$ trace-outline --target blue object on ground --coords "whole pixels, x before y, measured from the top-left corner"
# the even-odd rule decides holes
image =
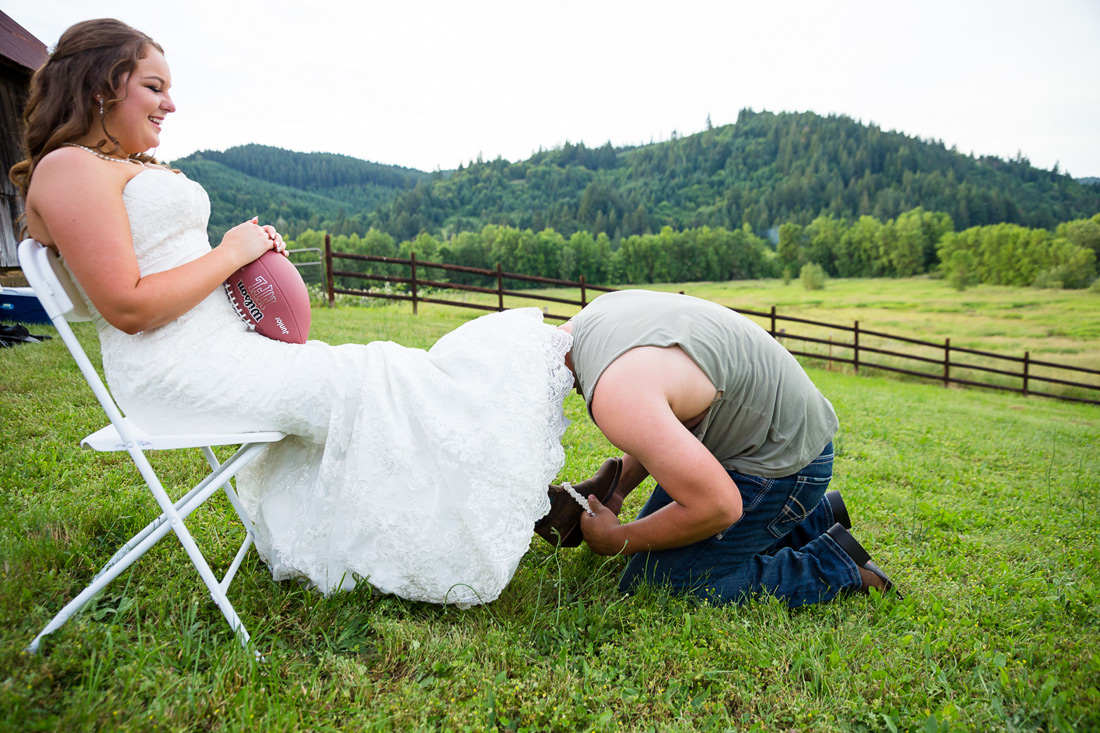
[[[50,323],[49,319],[32,289],[28,287],[4,287],[0,293],[0,321],[11,321],[29,323]]]

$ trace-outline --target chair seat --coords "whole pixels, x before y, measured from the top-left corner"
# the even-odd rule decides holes
[[[137,441],[140,450],[167,450],[256,443],[268,443],[277,442],[285,437],[284,433],[276,431],[268,431],[237,433],[176,434],[151,434],[143,430],[127,417],[122,421]],[[99,452],[109,452],[126,451],[127,447],[114,423],[108,425],[85,437],[81,442],[81,447]]]

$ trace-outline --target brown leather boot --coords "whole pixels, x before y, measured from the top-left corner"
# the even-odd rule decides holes
[[[552,544],[562,547],[576,547],[584,540],[580,527],[580,520],[583,509],[561,486],[551,484],[548,490],[551,506],[549,513],[535,523],[535,532]],[[615,457],[606,460],[592,477],[573,486],[575,491],[585,498],[593,494],[602,503],[606,503],[616,489],[622,468],[621,458]]]

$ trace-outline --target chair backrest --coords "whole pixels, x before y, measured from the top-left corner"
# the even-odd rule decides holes
[[[125,443],[133,442],[132,433],[123,423],[123,415],[69,325],[68,321],[90,321],[90,314],[77,286],[55,252],[33,239],[26,239],[19,244],[18,253],[19,263],[24,275],[67,348],[79,367],[86,381]]]
[[[18,253],[19,263],[28,282],[51,320],[60,315],[64,315],[67,320],[73,322],[90,320],[91,316],[79,289],[56,253],[51,249],[32,239],[26,239],[19,246]]]

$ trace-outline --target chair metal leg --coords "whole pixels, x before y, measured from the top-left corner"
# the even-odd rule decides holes
[[[117,559],[115,563],[106,567],[95,576],[92,583],[65,606],[35,638],[27,647],[27,651],[31,653],[37,652],[42,637],[58,629],[72,616],[77,612],[139,558],[170,531],[170,525],[162,521],[154,531],[147,533],[141,541]]]
[[[147,484],[152,479],[157,487],[152,492],[164,511],[121,547],[94,577],[92,583],[66,605],[34,639],[25,649],[30,653],[36,653],[44,636],[58,629],[171,530],[176,534],[219,609],[243,646],[247,649],[250,637],[243,623],[226,595],[229,586],[253,541],[252,525],[232,488],[231,479],[264,448],[264,444],[243,445],[225,464],[218,462],[208,447],[204,449],[214,471],[177,502],[171,503],[144,456],[138,449],[134,459],[143,475],[148,469]],[[183,521],[220,488],[224,490],[246,528],[246,537],[223,580],[219,583]]]
[[[253,535],[247,534],[232,563],[222,580],[220,586],[224,592],[228,592],[228,588],[248,551],[252,547],[253,541]]]
[[[174,530],[211,594],[212,599],[216,603],[243,646],[247,649],[250,636],[226,595],[228,585],[252,543],[249,535],[238,552],[224,585],[218,582],[182,521],[175,527],[171,521],[165,521],[162,514],[159,526],[113,564],[103,569],[88,586],[62,609],[25,649],[30,653],[36,653],[43,637],[57,630],[170,531]]]
[[[237,635],[243,647],[247,649],[250,636],[221,586],[188,530],[181,520],[174,518],[171,522],[172,527],[203,581],[207,586],[212,598],[222,612],[230,626]]]
[[[254,526],[235,490],[232,480],[226,480],[221,486],[247,532],[250,536],[255,537]],[[246,466],[268,445],[258,443],[240,447],[239,451],[227,463],[241,459]],[[217,471],[221,466],[213,452],[209,447],[204,447],[203,450],[212,469]]]
[[[265,444],[248,444],[243,446],[229,459],[223,464],[218,462],[210,448],[206,447],[202,449],[215,472],[205,478],[174,504],[181,517],[186,518],[206,500],[218,488],[223,488],[227,485],[231,486],[231,478],[256,456]],[[126,543],[122,545],[101,569],[97,575],[104,573],[129,551],[131,547],[144,540],[146,536],[167,521],[166,515],[162,513]],[[239,500],[234,493],[230,500],[242,521],[246,521],[247,515],[239,504]],[[210,490],[212,484],[233,468],[224,483],[215,486]],[[247,521],[246,530],[252,533],[251,521]],[[197,502],[192,503],[201,492],[202,495]]]
[[[227,480],[220,486],[236,512],[246,531],[246,537],[220,584],[224,593],[230,584],[246,554],[253,544],[255,535],[254,527],[235,490],[232,480]],[[243,446],[230,461],[235,460],[243,454],[247,454],[241,459],[247,463],[264,448],[266,444],[254,444],[247,446]],[[217,472],[222,465],[210,447],[203,447],[203,451],[211,468]]]
[[[127,450],[145,479],[148,486],[170,522],[170,526],[177,536],[217,605],[242,644],[247,649],[249,635],[243,624],[184,523],[179,513],[165,491],[148,460],[140,448],[132,447]],[[244,467],[242,461],[230,461],[212,474],[205,490],[194,498],[207,497]],[[256,447],[251,445],[242,448],[237,454],[257,455],[258,451],[253,452],[245,449]]]

